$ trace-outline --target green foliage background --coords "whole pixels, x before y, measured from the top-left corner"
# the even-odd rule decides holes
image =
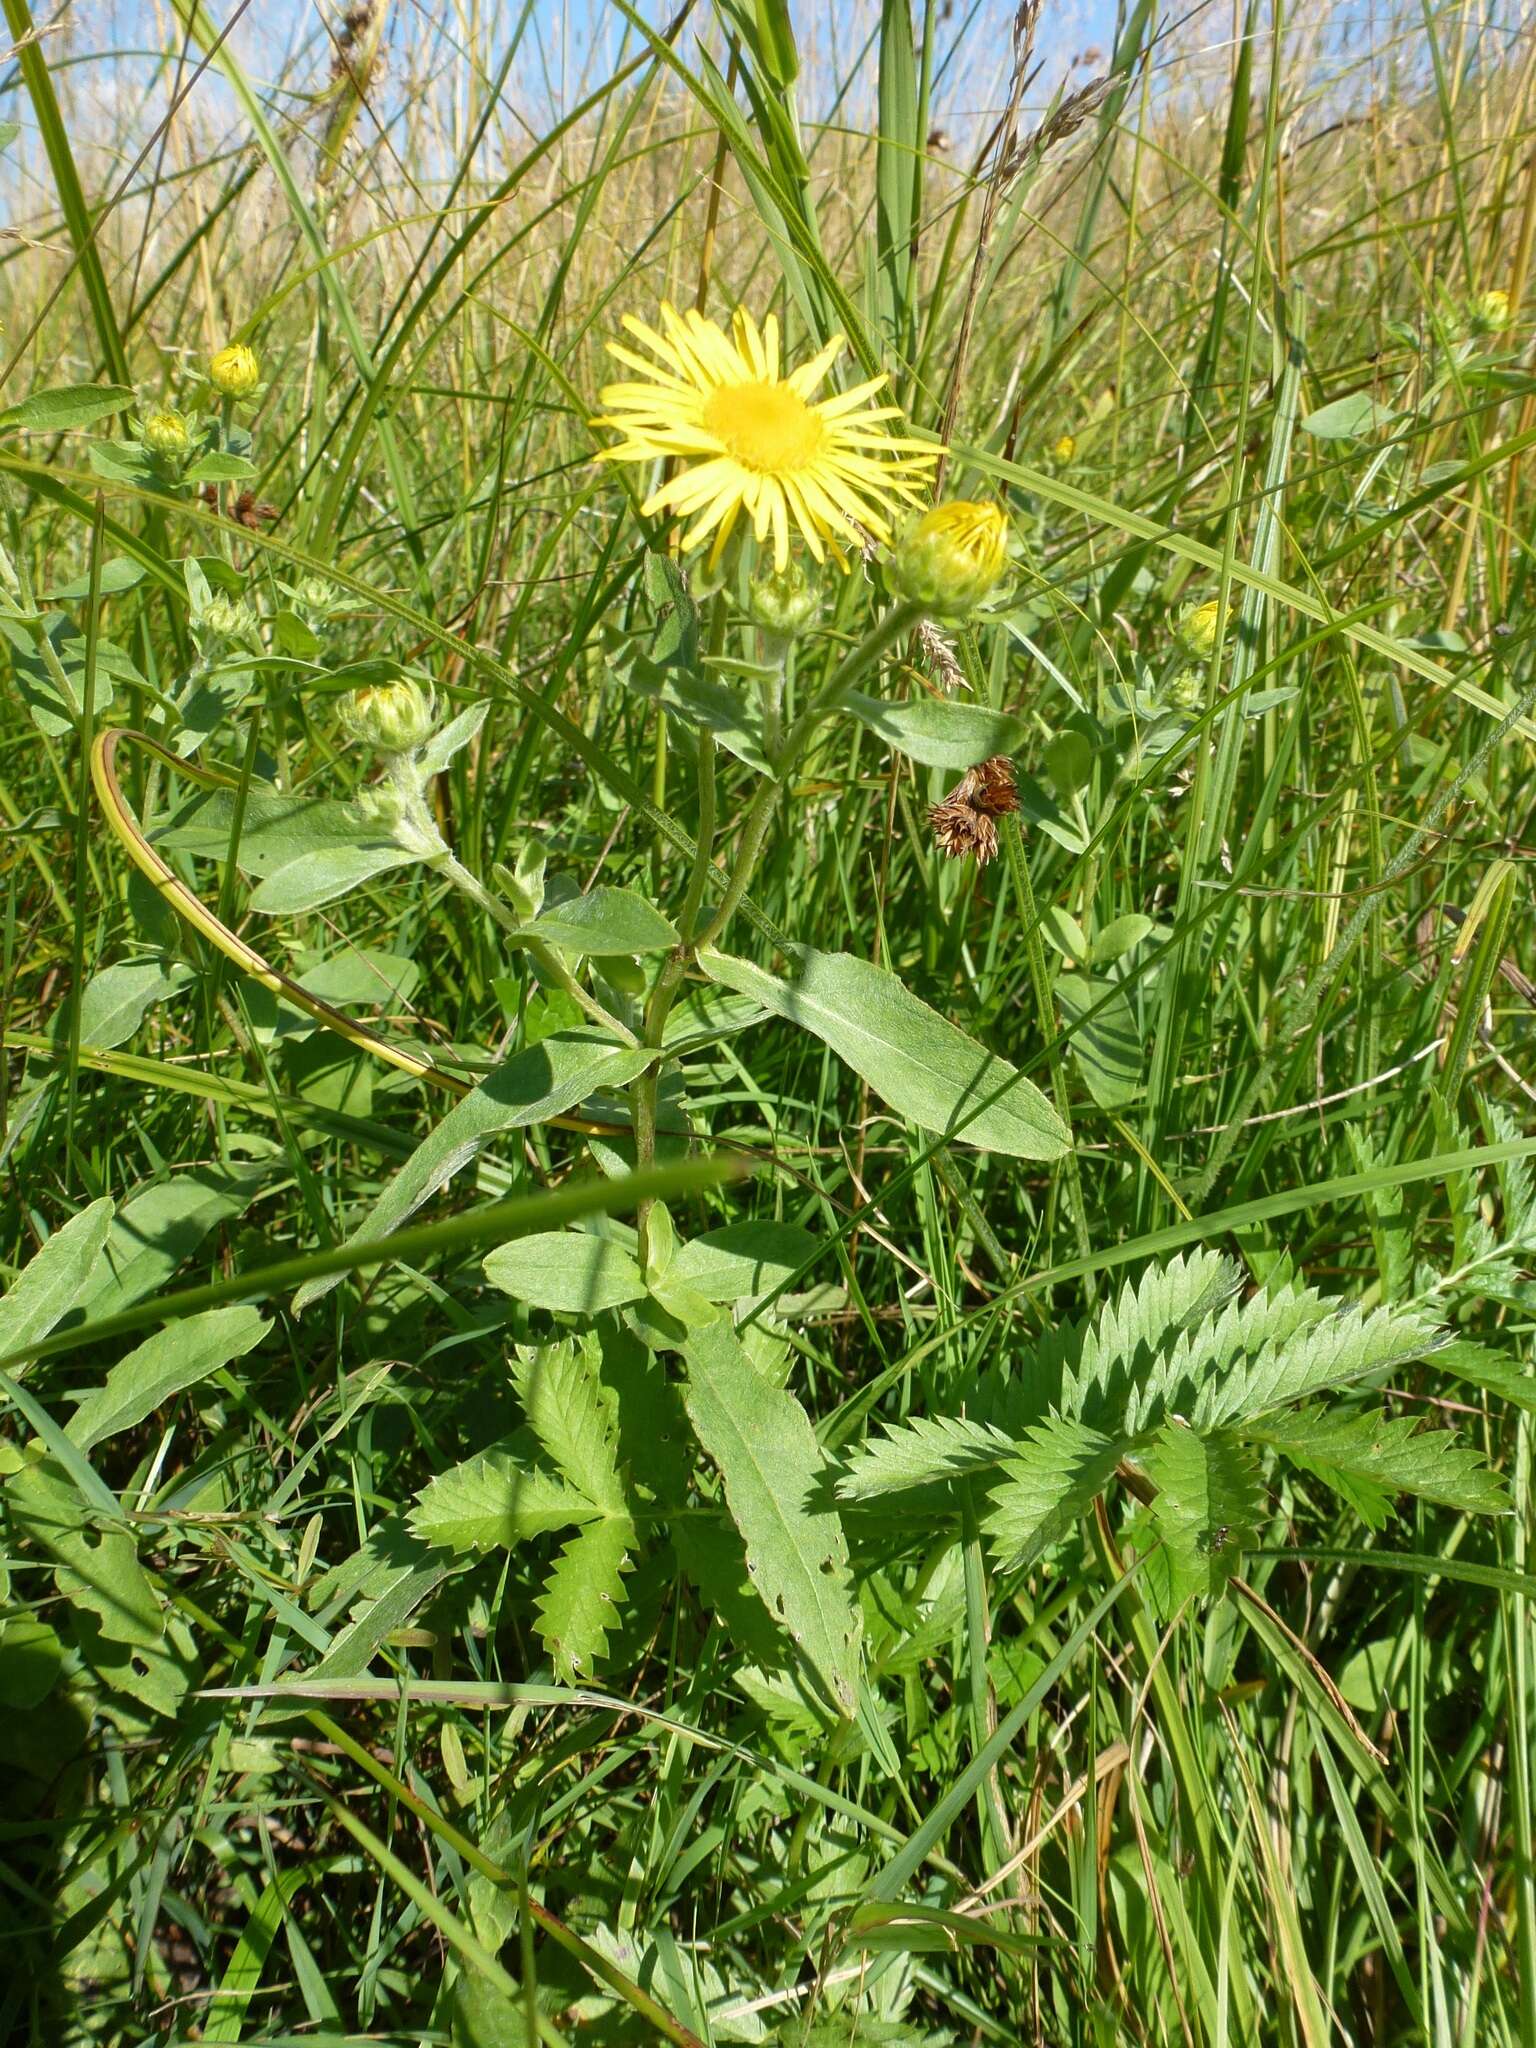
[[[564,2042],[1536,2043],[1530,1409],[1534,1250],[1529,889],[1536,44],[1514,12],[1120,14],[1114,45],[1042,101],[1033,20],[888,3],[858,18],[728,0],[649,23],[619,1],[579,94],[529,93],[555,33],[537,9],[458,20],[448,40],[382,5],[323,21],[274,78],[248,66],[248,27],[176,0],[105,134],[66,37],[6,0],[13,238],[3,244],[0,1190],[6,2033],[40,2042]],[[603,339],[662,300],[777,311],[798,350],[835,333],[949,454],[945,489],[1006,504],[1018,559],[984,612],[939,636],[889,612],[880,550],[829,581],[782,683],[793,710],[871,657],[793,762],[776,756],[746,548],[717,594],[593,453]],[[152,727],[168,752],[118,751],[123,794],[209,913],[407,1062],[390,1065],[225,958],[124,856],[87,767],[103,726]],[[436,686],[439,730],[420,777],[444,858],[401,847],[388,789],[337,704],[403,670]],[[988,752],[1014,757],[1022,809],[991,866],[939,858],[925,809]],[[718,904],[758,803],[766,837],[732,924],[698,949],[697,899]],[[223,407],[203,373],[233,334],[260,353],[262,390]],[[165,403],[193,414],[194,466],[159,467],[138,436]],[[645,1051],[642,1000],[675,967],[679,1000]],[[198,794],[174,761],[230,779]]]

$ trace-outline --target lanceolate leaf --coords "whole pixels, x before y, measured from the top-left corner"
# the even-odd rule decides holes
[[[500,1247],[483,1261],[487,1278],[505,1293],[534,1307],[587,1315],[640,1299],[647,1291],[636,1260],[622,1247],[588,1232],[574,1230],[529,1234]]]
[[[720,1472],[730,1512],[745,1544],[751,1581],[835,1707],[848,1718],[855,1713],[860,1663],[861,1619],[851,1595],[846,1545],[838,1515],[817,1498],[827,1478],[826,1462],[802,1407],[787,1390],[770,1385],[759,1373],[724,1319],[690,1331],[684,1347],[690,1373],[684,1401],[699,1441]]]
[[[399,1228],[423,1204],[500,1134],[559,1116],[597,1090],[619,1088],[642,1070],[648,1055],[584,1033],[556,1033],[507,1060],[449,1112],[398,1171],[364,1223],[346,1240],[351,1244],[380,1238]],[[333,1275],[305,1285],[294,1297],[297,1312],[339,1285],[343,1276]]]
[[[71,1218],[47,1239],[0,1301],[0,1355],[17,1352],[45,1337],[85,1293],[106,1239],[114,1210],[111,1201],[103,1196]]]
[[[961,701],[938,698],[919,698],[902,702],[884,700],[851,690],[843,701],[855,717],[893,749],[926,766],[955,771],[966,769],[992,756],[1018,752],[1027,734],[1025,723],[1014,715]]]
[[[426,1543],[461,1550],[484,1550],[498,1545],[510,1548],[541,1534],[591,1518],[598,1512],[583,1496],[534,1461],[534,1438],[525,1430],[438,1476],[419,1492],[408,1520],[414,1533]]]
[[[251,1350],[270,1327],[254,1307],[247,1305],[212,1310],[165,1326],[115,1365],[102,1385],[86,1397],[69,1422],[67,1434],[84,1452],[111,1436],[131,1428],[175,1396]]]
[[[788,972],[782,979],[743,959],[706,950],[699,963],[710,977],[755,998],[764,1008],[804,1028],[827,1044],[898,1113],[925,1129],[962,1138],[968,1143],[1012,1156],[1044,1160],[1058,1158],[1068,1149],[1068,1133],[1044,1096],[1017,1071],[910,993],[894,975],[856,956],[790,947]]]

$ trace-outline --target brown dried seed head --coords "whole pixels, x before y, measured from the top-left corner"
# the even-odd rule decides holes
[[[940,849],[950,858],[970,857],[983,866],[997,855],[998,843],[996,819],[1018,810],[1015,771],[1008,757],[992,757],[967,771],[959,783],[942,801],[930,808],[929,819]]]

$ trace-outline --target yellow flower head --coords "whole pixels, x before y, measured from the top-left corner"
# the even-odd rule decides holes
[[[1057,464],[1064,466],[1069,464],[1074,460],[1077,450],[1076,437],[1070,433],[1063,433],[1054,444],[1052,451],[1053,458]]]
[[[261,374],[259,360],[251,347],[241,343],[232,343],[217,351],[209,363],[209,378],[215,389],[224,396],[234,399],[250,397],[260,383]]]
[[[890,581],[897,593],[941,617],[962,617],[974,609],[994,588],[1007,566],[1008,521],[1000,507],[989,502],[945,501],[925,512],[904,531],[890,564]]]
[[[1179,621],[1177,635],[1183,646],[1191,653],[1207,660],[1213,652],[1224,624],[1221,605],[1218,600],[1211,600],[1189,609]]]
[[[787,569],[791,528],[801,533],[818,562],[827,550],[845,567],[844,544],[856,541],[852,522],[884,542],[898,503],[917,499],[924,474],[939,458],[936,446],[889,434],[883,422],[899,416],[899,408],[870,403],[887,382],[883,375],[817,401],[813,395],[847,344],[838,335],[806,362],[784,372],[777,319],[769,314],[761,328],[743,307],[734,312],[730,334],[695,311],[682,315],[662,304],[662,333],[627,315],[623,326],[659,360],[659,365],[615,342],[609,352],[643,379],[610,385],[599,394],[606,412],[590,423],[622,435],[599,459],[632,463],[670,457],[683,466],[645,501],[645,515],[670,510],[689,523],[681,544],[686,551],[715,536],[711,559],[716,561],[742,512],[749,516],[758,541],[772,540],[774,568]]]
[[[166,408],[149,413],[143,420],[141,436],[142,445],[153,454],[173,462],[185,457],[190,448],[190,434],[186,420],[177,410]]]
[[[1485,334],[1500,333],[1509,326],[1511,309],[1509,292],[1502,289],[1491,289],[1476,295],[1470,303],[1469,316],[1474,331]]]

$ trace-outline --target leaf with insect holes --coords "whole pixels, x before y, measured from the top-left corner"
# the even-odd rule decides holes
[[[926,1130],[952,1135],[969,1144],[1011,1156],[1041,1160],[1057,1159],[1069,1149],[1070,1135],[1042,1093],[1012,1067],[909,992],[894,974],[852,955],[823,953],[800,945],[786,947],[787,974],[778,977],[744,959],[705,949],[698,960],[709,977],[754,998],[766,1009],[810,1032],[827,1044],[898,1113]]]
[[[818,1499],[829,1469],[803,1408],[788,1391],[763,1378],[724,1319],[690,1329],[682,1345],[690,1373],[683,1400],[699,1441],[722,1476],[728,1508],[744,1542],[751,1582],[837,1711],[851,1718],[855,1712],[860,1669],[861,1618],[852,1596],[846,1543],[838,1514]]]
[[[596,1664],[606,1652],[608,1634],[618,1624],[623,1577],[635,1539],[634,1526],[626,1516],[616,1515],[586,1523],[565,1543],[534,1606],[535,1624],[559,1679],[571,1685],[589,1682]]]

